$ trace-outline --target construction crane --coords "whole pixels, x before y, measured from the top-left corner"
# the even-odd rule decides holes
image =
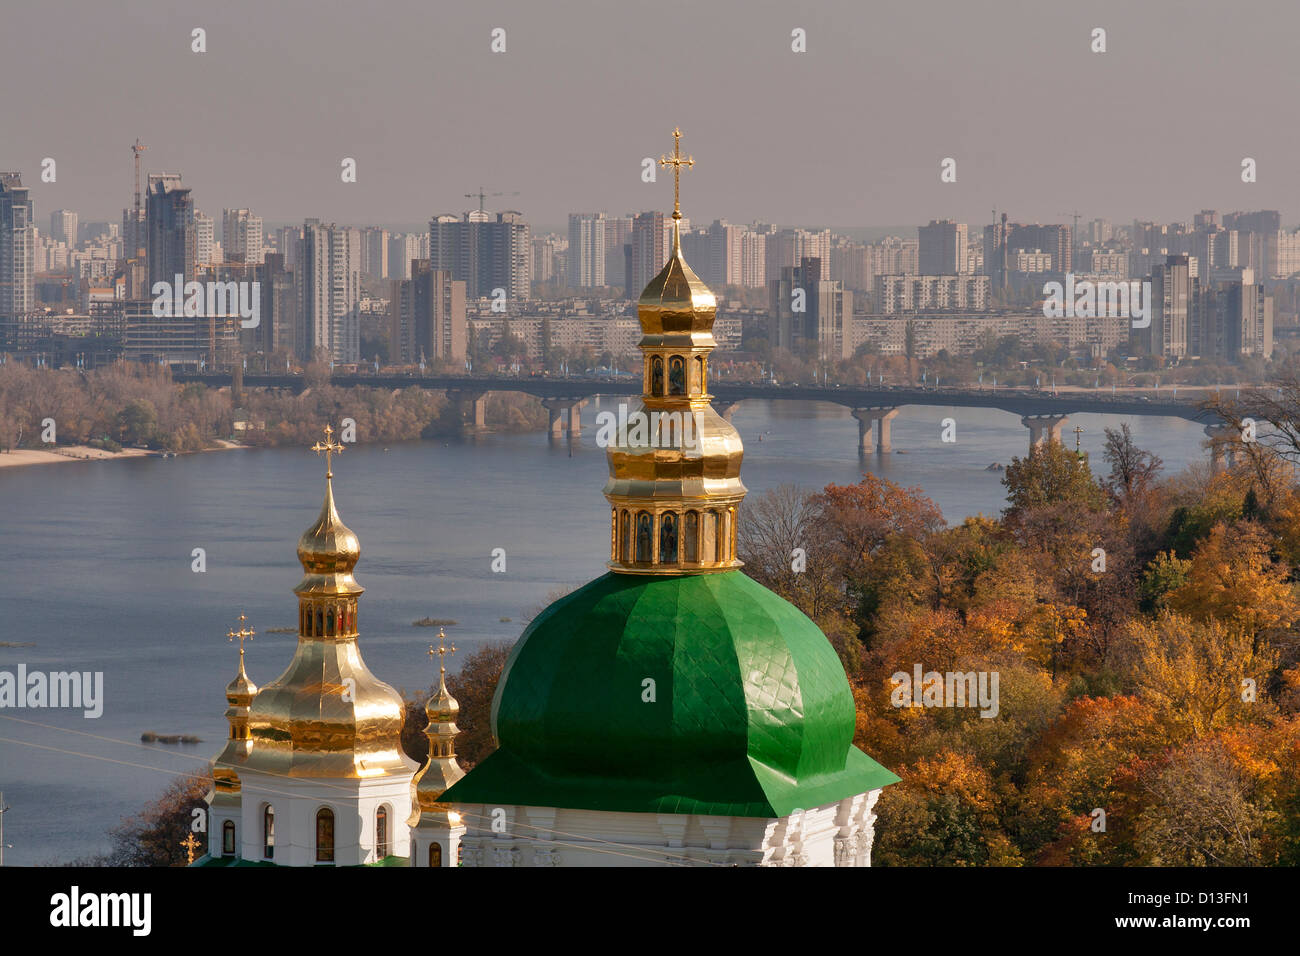
[[[485,199],[489,196],[495,197],[506,196],[516,196],[520,194],[516,191],[507,193],[503,192],[486,193],[481,185],[478,193],[464,194],[464,198],[478,198],[479,202],[478,212],[483,213],[485,210]]]
[[[134,193],[134,209],[132,225],[132,236],[135,246],[135,254],[137,259],[143,259],[146,251],[142,244],[142,238],[140,226],[142,218],[141,171],[141,155],[148,147],[137,138],[131,148],[134,159],[135,188]]]

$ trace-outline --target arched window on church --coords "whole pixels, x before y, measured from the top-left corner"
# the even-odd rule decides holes
[[[632,544],[630,530],[630,519],[629,512],[625,509],[620,512],[620,525],[619,538],[620,552],[618,556],[619,560],[631,561],[632,557]]]
[[[233,856],[235,853],[235,839],[236,833],[234,821],[227,820],[223,823],[222,830],[222,852],[223,856]]]
[[[264,859],[274,859],[274,854],[275,837],[274,830],[274,812],[273,807],[268,804],[264,809],[263,814],[264,848]]]
[[[705,358],[702,356],[697,356],[694,361],[695,371],[693,378],[693,386],[696,394],[702,394],[705,390]]]
[[[335,613],[333,608],[329,608],[326,613],[326,628],[325,632],[326,636],[335,636]]]
[[[693,510],[686,513],[683,525],[683,554],[685,563],[695,563],[699,560],[698,551],[699,529],[699,513]]]
[[[716,510],[710,509],[702,514],[701,551],[701,561],[711,564],[716,563],[719,559],[716,549],[718,519]]]
[[[334,847],[334,813],[328,808],[321,808],[316,815],[316,863],[333,863],[335,858]]]
[[[319,637],[324,636],[324,620],[323,611],[317,607],[315,614],[315,627],[314,636]]]
[[[442,848],[440,842],[434,841],[429,844],[428,861],[429,868],[442,868]]]
[[[662,358],[657,356],[652,359],[651,366],[651,395],[654,397],[662,397],[664,393],[664,368]]]
[[[729,550],[727,546],[728,528],[728,511],[724,509],[718,512],[717,525],[717,541],[716,545],[717,561],[722,562],[729,560]]]
[[[676,564],[678,559],[678,519],[676,514],[670,512],[664,514],[661,519],[660,531],[659,560],[661,564]]]
[[[674,396],[686,394],[686,385],[685,362],[682,356],[672,356],[669,361],[669,394]]]
[[[636,523],[635,560],[638,563],[650,563],[653,559],[653,524],[651,515],[646,512],[638,512]]]
[[[389,811],[385,804],[379,807],[376,813],[376,856],[380,860],[390,855],[390,847],[388,835],[388,823]]]

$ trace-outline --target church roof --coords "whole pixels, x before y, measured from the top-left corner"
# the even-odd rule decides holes
[[[607,574],[553,604],[529,626],[509,659],[493,704],[493,728],[501,747],[443,795],[445,802],[567,807],[593,810],[777,817],[895,783],[899,778],[854,747],[855,705],[841,663],[826,637],[800,610],[738,571],[677,576]]]

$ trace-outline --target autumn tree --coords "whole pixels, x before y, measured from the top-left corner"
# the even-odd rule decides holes
[[[89,865],[127,867],[166,866],[187,866],[187,852],[182,843],[191,835],[202,845],[194,851],[196,859],[206,853],[207,843],[206,825],[208,809],[205,797],[212,785],[211,777],[205,774],[185,774],[174,779],[158,799],[111,831],[111,850],[105,855],[77,860],[73,865]],[[205,828],[195,832],[195,820],[204,820]]]
[[[1144,783],[1153,803],[1142,813],[1137,830],[1136,846],[1146,864],[1162,866],[1251,866],[1272,862],[1263,856],[1263,837],[1278,814],[1257,802],[1254,783],[1240,768],[1220,741],[1212,739],[1192,742],[1175,753],[1163,769]]]
[[[513,645],[500,642],[485,645],[467,657],[459,672],[447,676],[448,690],[461,707],[456,721],[460,732],[454,742],[458,761],[464,769],[469,770],[497,748],[491,729],[491,708],[497,685]],[[422,764],[428,759],[429,743],[425,731],[428,721],[425,708],[428,699],[436,695],[438,687],[434,684],[421,694],[414,697],[404,693],[405,713],[401,745],[407,755]]]
[[[1204,737],[1234,721],[1249,721],[1262,715],[1267,706],[1259,697],[1243,700],[1243,680],[1252,679],[1256,688],[1263,688],[1276,663],[1276,654],[1269,648],[1257,647],[1250,634],[1214,619],[1201,621],[1166,612],[1154,621],[1136,620],[1132,623],[1133,652],[1132,679],[1143,701],[1152,706],[1173,742]]]

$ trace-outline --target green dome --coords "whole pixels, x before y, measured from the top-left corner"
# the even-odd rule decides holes
[[[899,779],[852,746],[856,717],[851,691],[838,656],[818,627],[801,611],[737,570],[723,573],[675,576],[607,574],[554,603],[530,624],[508,659],[493,702],[493,729],[500,747],[443,796],[448,802],[561,807],[602,810],[777,817],[887,785]]]

